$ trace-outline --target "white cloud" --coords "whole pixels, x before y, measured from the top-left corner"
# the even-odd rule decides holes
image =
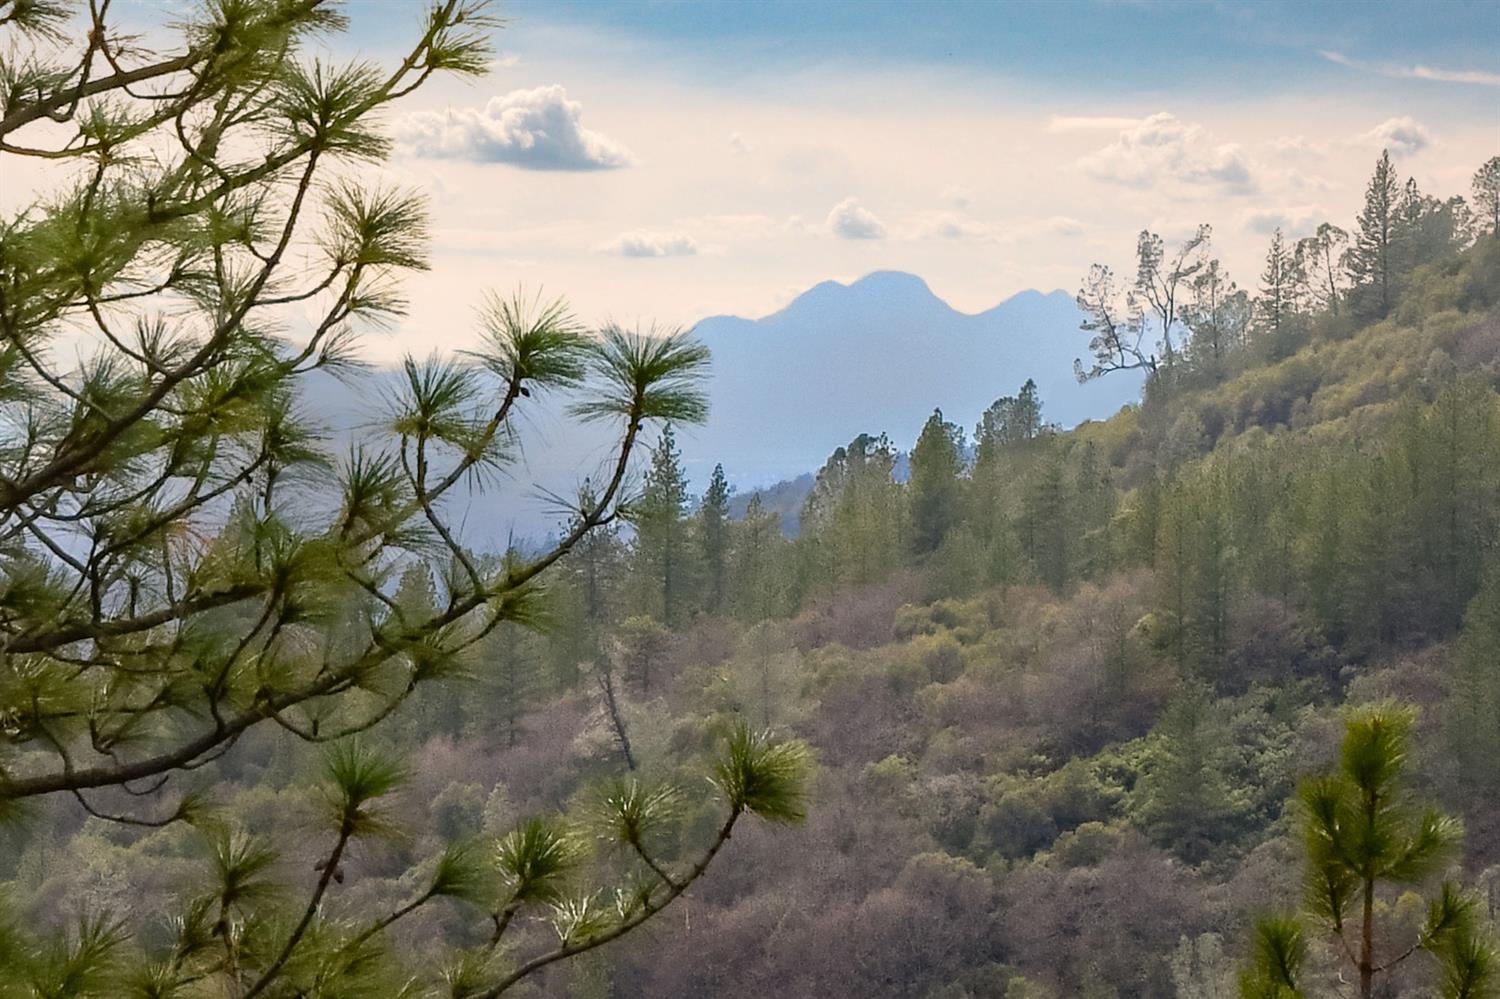
[[[1054,116],[1049,117],[1046,128],[1048,132],[1057,133],[1080,131],[1094,131],[1098,130],[1113,131],[1128,129],[1141,123],[1141,119],[1128,117],[1076,116]]]
[[[751,153],[753,149],[740,132],[734,131],[729,134],[728,139],[728,143],[731,151],[739,155],[745,155]]]
[[[1253,188],[1249,165],[1237,143],[1215,144],[1205,129],[1196,124],[1184,122],[1169,113],[1162,112],[1135,123],[1121,131],[1116,141],[1079,160],[1079,165],[1085,173],[1098,179],[1136,188],[1154,187],[1166,179],[1195,184],[1217,184],[1234,191],[1244,192]]]
[[[958,213],[944,212],[931,217],[927,223],[918,230],[918,235],[934,236],[946,239],[987,240],[994,237],[994,233],[988,225],[967,216]]]
[[[1322,144],[1314,142],[1303,134],[1278,137],[1270,141],[1269,145],[1273,152],[1284,155],[1320,156],[1326,154],[1326,149]]]
[[[1322,207],[1315,205],[1301,205],[1282,209],[1264,209],[1247,211],[1241,214],[1240,221],[1243,228],[1253,233],[1268,236],[1279,227],[1286,238],[1292,239],[1311,234],[1319,223],[1328,219],[1328,214]]]
[[[1377,143],[1398,153],[1415,153],[1431,144],[1431,136],[1427,129],[1420,123],[1407,115],[1386,120],[1364,135],[1363,139]]]
[[[450,108],[441,112],[417,112],[400,120],[397,131],[399,141],[416,156],[486,163],[505,163],[527,169],[572,171],[607,169],[629,165],[630,153],[614,140],[581,126],[582,104],[568,99],[564,87],[555,85],[517,91],[490,99],[483,108]]]
[[[887,231],[885,225],[872,213],[861,205],[857,199],[851,197],[841,202],[830,211],[826,221],[827,228],[836,235],[845,239],[876,239],[883,238]]]
[[[1458,70],[1440,69],[1421,65],[1405,66],[1386,64],[1375,64],[1355,59],[1337,51],[1319,50],[1317,54],[1326,60],[1349,68],[1394,78],[1500,87],[1500,74],[1481,70]]]
[[[598,252],[636,258],[653,258],[696,255],[699,248],[691,236],[682,232],[655,232],[638,230],[624,233],[597,248]]]
[[[1068,216],[1053,216],[1043,222],[1044,229],[1052,233],[1064,236],[1075,236],[1080,235],[1086,230],[1083,222]]]

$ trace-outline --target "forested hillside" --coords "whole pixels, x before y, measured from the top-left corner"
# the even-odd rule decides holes
[[[583,329],[563,303],[495,296],[484,303],[485,349],[464,360],[408,360],[378,419],[386,444],[331,456],[294,402],[297,376],[350,365],[349,329],[400,314],[392,277],[423,266],[421,205],[398,194],[311,181],[320,161],[378,162],[386,148],[367,118],[437,73],[476,74],[489,62],[483,4],[439,3],[393,73],[312,71],[290,57],[306,34],[338,28],[312,5],[222,4],[185,34],[183,54],[116,85],[122,111],[77,119],[79,78],[34,69],[7,90],[2,138],[50,115],[80,135],[37,151],[84,158],[83,182],[0,228],[0,400],[8,417],[0,457],[0,996],[884,996],[941,999],[1496,996],[1500,907],[1500,157],[1480,166],[1467,197],[1425,195],[1380,158],[1359,218],[1269,245],[1262,274],[1238,288],[1215,255],[1208,226],[1179,243],[1142,231],[1129,277],[1080,260],[1078,379],[1143,379],[1142,397],[1110,418],[1060,430],[1034,380],[999,386],[984,412],[934,412],[916,441],[893,441],[876,425],[831,452],[800,508],[795,538],[758,496],[738,505],[723,469],[689,482],[676,434],[704,420],[706,350],[689,336]],[[511,471],[513,410],[552,393],[608,442],[608,476],[586,480],[550,539],[489,552],[466,548],[443,501],[449,490]],[[63,371],[32,350],[84,326],[105,359]],[[111,151],[168,131],[183,149],[149,166]],[[283,338],[284,306],[315,300],[328,310]],[[283,251],[302,240],[323,270],[287,272]],[[191,85],[141,98],[135,83],[178,74]],[[235,153],[235,130],[272,144],[268,156]],[[27,13],[20,26],[60,42],[56,21]],[[114,60],[101,28],[80,64]]]

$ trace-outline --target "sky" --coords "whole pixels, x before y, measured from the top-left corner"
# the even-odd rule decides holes
[[[1500,149],[1500,4],[1492,2],[1356,3],[1176,3],[1130,0],[1029,3],[761,2],[513,2],[502,5],[494,72],[477,82],[439,81],[418,92],[388,119],[399,144],[382,182],[427,190],[434,210],[434,270],[410,282],[411,314],[393,335],[370,345],[375,359],[472,343],[472,312],[484,288],[565,294],[585,320],[688,325],[709,314],[767,315],[822,279],[851,280],[878,268],[915,272],[956,309],[979,312],[1026,288],[1074,290],[1093,261],[1128,270],[1136,232],[1147,227],[1170,238],[1212,223],[1215,248],[1241,285],[1254,286],[1271,229],[1306,235],[1323,219],[1350,226],[1372,166],[1382,147],[1431,194],[1466,194],[1473,170]],[[330,57],[390,60],[414,37],[421,10],[416,0],[350,0],[351,31],[327,43]],[[117,9],[149,20],[182,0],[120,0]]]
[[[1436,195],[1466,194],[1474,168],[1500,150],[1500,3],[851,3],[762,2],[516,3],[504,5],[495,72],[478,83],[433,86],[393,123],[400,140],[394,174],[435,194],[437,267],[414,288],[413,333],[464,337],[453,311],[473,287],[522,287],[567,295],[587,319],[687,325],[708,314],[767,315],[821,279],[851,280],[878,268],[915,272],[956,308],[978,312],[1025,288],[1072,290],[1093,261],[1128,269],[1135,233],[1148,227],[1169,237],[1212,223],[1215,247],[1242,285],[1253,285],[1272,228],[1302,236],[1326,219],[1350,225],[1375,158],[1388,147],[1402,172]],[[347,45],[367,55],[388,55],[410,31],[405,2],[355,0]]]

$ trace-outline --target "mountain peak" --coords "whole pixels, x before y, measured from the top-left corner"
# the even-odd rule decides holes
[[[848,284],[832,280],[823,281],[799,295],[787,306],[763,321],[774,323],[810,319],[826,314],[845,316],[883,315],[893,313],[908,316],[953,313],[951,307],[936,295],[922,278],[909,273],[891,270],[883,270],[870,273]]]
[[[900,294],[921,297],[938,298],[927,283],[921,277],[907,272],[892,270],[878,270],[865,275],[847,286],[850,291],[859,290],[867,293]]]

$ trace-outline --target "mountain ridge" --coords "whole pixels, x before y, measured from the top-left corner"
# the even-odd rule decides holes
[[[908,287],[929,299],[954,316],[976,318],[1001,310],[1017,301],[1058,300],[1073,305],[1074,295],[1060,288],[1047,291],[1035,288],[1023,289],[978,312],[963,312],[935,292],[924,278],[911,272],[894,269],[878,269],[848,282],[827,278],[798,293],[788,304],[762,316],[752,317],[729,313],[718,313],[703,317],[694,327],[702,324],[735,321],[750,325],[779,321],[823,297],[833,298],[842,294],[866,292],[875,287]]]
[[[1024,290],[979,313],[959,313],[934,293],[924,279],[902,271],[877,271],[851,282],[819,281],[782,309],[755,320],[736,316],[707,317],[693,328],[713,358],[704,388],[710,403],[706,425],[677,428],[677,438],[694,495],[706,486],[715,464],[723,464],[731,484],[743,495],[815,472],[833,450],[861,433],[888,433],[897,449],[908,450],[934,407],[970,430],[996,397],[1015,394],[1028,378],[1037,382],[1048,421],[1066,426],[1109,416],[1139,397],[1140,380],[1127,373],[1079,385],[1071,363],[1086,348],[1073,298],[1063,291]],[[541,537],[558,526],[558,506],[546,496],[571,496],[585,475],[604,474],[609,455],[600,427],[580,425],[566,415],[565,398],[539,397],[524,416],[523,444],[505,481],[470,504],[465,535],[475,542],[503,543],[510,534]],[[371,372],[376,385],[348,386],[327,377],[309,396],[310,404],[345,434],[370,425],[370,400],[381,396],[379,381],[395,372]]]

